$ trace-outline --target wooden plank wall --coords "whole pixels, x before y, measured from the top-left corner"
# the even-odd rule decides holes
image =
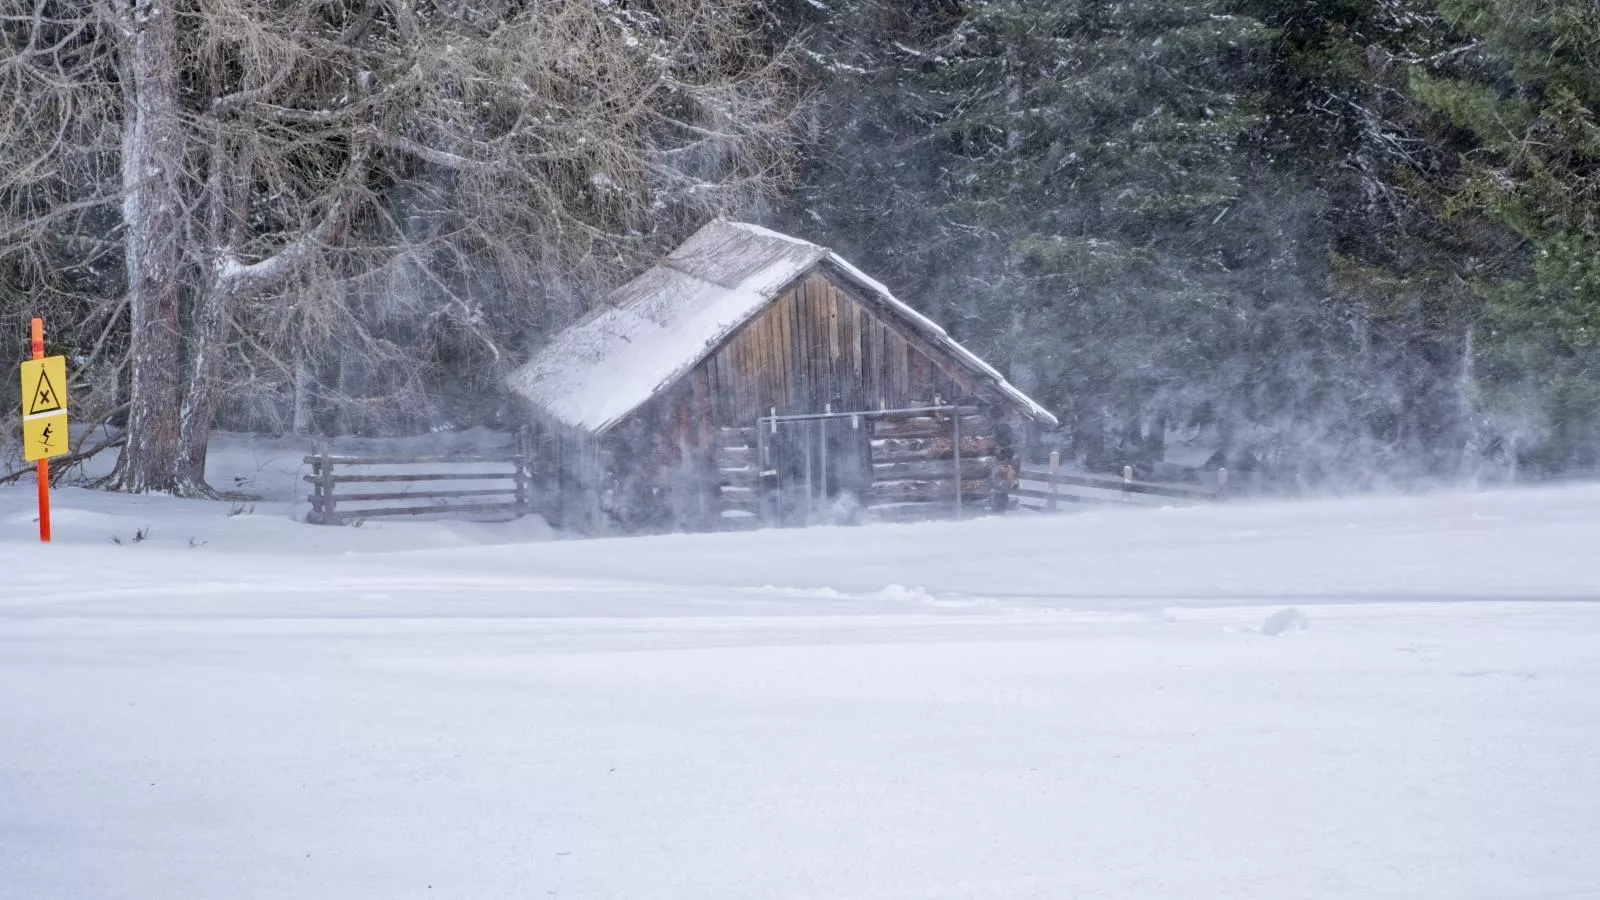
[[[599,490],[603,481],[597,441],[585,433],[544,422],[535,421],[525,427],[518,441],[525,448],[530,464],[531,510],[543,516],[554,525],[573,530],[595,530],[599,521]]]
[[[779,297],[770,309],[747,325],[701,366],[710,400],[709,411],[714,425],[745,427],[775,407],[781,415],[821,412],[829,402],[837,412],[924,405],[937,396],[948,402],[972,394],[973,385],[962,385],[896,330],[819,270]]]

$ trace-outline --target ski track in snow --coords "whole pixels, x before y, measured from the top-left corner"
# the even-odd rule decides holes
[[[924,525],[555,542],[535,525],[407,522],[330,530],[293,523],[280,504],[229,517],[227,505],[59,491],[56,545],[34,544],[30,487],[0,492],[0,898],[919,898],[1600,899],[1600,486],[1130,511]]]

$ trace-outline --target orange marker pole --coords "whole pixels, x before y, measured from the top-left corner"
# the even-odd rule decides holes
[[[42,543],[50,543],[51,537],[49,483],[49,459],[37,460],[37,471],[40,539]],[[44,358],[43,329],[43,321],[39,318],[32,318],[32,359],[37,360]]]

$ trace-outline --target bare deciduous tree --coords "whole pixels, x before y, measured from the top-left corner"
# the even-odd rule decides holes
[[[0,0],[0,264],[50,281],[66,235],[98,234],[123,259],[122,283],[95,296],[110,321],[127,322],[128,432],[114,481],[123,490],[205,494],[205,444],[231,381],[264,366],[303,384],[322,356],[347,353],[383,366],[405,361],[408,348],[381,334],[374,322],[402,312],[442,321],[495,356],[505,351],[504,321],[557,324],[579,313],[587,289],[615,278],[711,214],[750,207],[769,193],[785,172],[788,120],[794,101],[783,57],[762,49],[752,0],[655,0],[629,4],[574,0],[493,0],[486,4],[392,0]],[[67,248],[75,258],[106,247]]]

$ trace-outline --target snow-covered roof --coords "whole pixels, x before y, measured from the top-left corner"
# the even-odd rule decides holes
[[[828,265],[859,290],[871,295],[901,321],[1038,421],[1056,424],[1054,416],[1010,384],[993,368],[952,339],[941,327],[897,299],[883,286],[828,249],[754,225],[717,220],[704,227],[660,263],[613,293],[605,306],[559,334],[528,363],[508,376],[508,385],[546,415],[569,426],[594,433],[604,432],[683,377],[792,284],[819,265]]]

